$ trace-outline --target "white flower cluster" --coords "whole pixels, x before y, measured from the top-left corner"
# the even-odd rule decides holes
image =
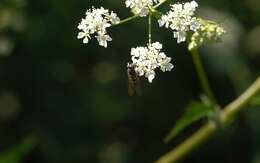
[[[86,17],[79,23],[78,28],[80,31],[78,34],[78,39],[83,39],[83,43],[88,43],[91,38],[91,35],[95,33],[96,33],[96,36],[95,36],[98,41],[100,46],[107,47],[107,41],[112,41],[112,39],[107,33],[106,28],[111,26],[112,24],[116,24],[120,22],[120,20],[116,13],[112,12],[114,11],[109,12],[109,10],[102,8],[104,7],[98,8],[91,7],[93,8],[86,11]]]
[[[210,21],[208,21],[200,19],[201,25],[200,29],[195,32],[191,37],[191,38],[188,49],[191,50],[195,49],[202,45],[205,41],[220,41],[222,36],[226,33],[225,29],[218,24],[214,22]]]
[[[163,72],[167,71],[171,71],[171,70],[174,66],[170,63],[171,59],[169,56],[168,58],[164,52],[161,52],[162,46],[162,44],[158,42],[154,42],[156,43],[153,43],[147,47],[140,47],[132,48],[131,50],[132,62],[134,62],[130,64],[134,65],[136,73],[140,76],[145,76],[151,84],[152,81],[155,77],[155,70],[156,68],[160,68]]]
[[[179,3],[171,5],[171,9],[167,14],[162,16],[158,21],[159,22],[159,26],[164,26],[167,28],[171,27],[170,28],[174,31],[174,38],[177,38],[177,42],[180,43],[186,41],[187,32],[192,31],[196,32],[200,27],[200,24],[196,17],[194,17],[194,15],[195,11],[198,6],[197,2],[196,1],[192,1],[190,2],[179,4],[181,3]]]
[[[125,1],[126,7],[131,8],[133,13],[140,16],[140,17],[144,17],[148,15],[149,13],[149,6],[152,6],[157,3],[163,0],[127,0]]]

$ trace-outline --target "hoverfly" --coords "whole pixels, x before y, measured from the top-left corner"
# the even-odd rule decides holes
[[[135,65],[129,63],[127,64],[127,68],[128,84],[128,92],[130,96],[137,95],[141,95],[141,90],[140,79],[136,71],[135,70]]]

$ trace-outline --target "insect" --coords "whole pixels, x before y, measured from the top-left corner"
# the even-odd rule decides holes
[[[129,64],[127,64],[127,68],[128,84],[128,92],[130,96],[137,95],[141,95],[141,92],[140,79],[136,71],[135,70],[135,65],[127,63]]]

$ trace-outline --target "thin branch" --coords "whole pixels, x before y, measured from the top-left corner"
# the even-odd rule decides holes
[[[243,93],[240,97],[231,103],[227,106],[226,107],[223,111],[222,115],[221,116],[223,123],[228,123],[233,120],[237,113],[241,112],[247,105],[249,105],[253,97],[257,96],[258,93],[260,93],[260,77],[258,77],[258,78],[255,82],[255,83],[250,86],[247,90],[247,91]]]
[[[139,17],[137,16],[139,15],[135,15],[133,16],[132,16],[122,20],[117,24],[112,25],[112,27],[118,26],[133,20]]]
[[[154,9],[155,7],[155,9],[159,7],[168,1],[170,0],[165,0],[163,1],[162,1],[153,7]]]
[[[209,139],[217,130],[217,126],[216,122],[212,121],[209,121],[208,123],[204,125],[190,137],[178,146],[168,153],[160,158],[159,159],[156,163],[176,163],[182,160],[190,153],[199,146]],[[258,77],[258,78],[243,94],[223,109],[220,114],[221,115],[220,124],[222,125],[226,125],[230,123],[234,118],[236,114],[243,110],[258,93],[260,93],[260,77]]]
[[[148,22],[148,41],[150,47],[152,43],[152,15],[153,14],[149,13]]]
[[[192,56],[193,60],[196,70],[197,73],[203,90],[206,94],[212,104],[217,105],[217,101],[212,90],[210,86],[209,81],[207,77],[206,73],[203,66],[200,55],[198,49],[195,49],[191,51]]]
[[[138,15],[133,15],[135,16],[132,16],[122,20],[117,24],[112,25],[112,27],[114,27],[125,23],[133,20],[139,17]],[[165,0],[161,2],[156,5],[149,7],[150,8],[155,9],[162,5],[163,4],[169,0]]]

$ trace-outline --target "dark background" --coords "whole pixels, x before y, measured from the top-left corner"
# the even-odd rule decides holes
[[[146,44],[147,38],[146,18],[138,19],[127,24],[108,29],[113,41],[108,43],[108,49],[98,46],[96,40],[92,39],[89,44],[85,45],[77,37],[77,26],[87,9],[93,5],[97,7],[103,6],[116,12],[122,19],[131,15],[129,9],[125,8],[124,1],[106,0],[0,0],[0,7],[0,163],[14,163],[18,161],[26,163],[151,163],[179,143],[199,127],[202,122],[194,125],[186,130],[170,144],[164,144],[162,140],[185,110],[190,101],[199,99],[202,92],[196,74],[191,57],[186,48],[185,44],[177,44],[170,31],[158,27],[154,20],[153,37],[154,41],[160,41],[164,46],[164,50],[173,60],[175,67],[171,72],[159,73],[151,85],[144,79],[142,83],[142,97],[128,97],[127,90],[126,64],[130,59],[130,47],[142,46]],[[234,99],[247,88],[260,72],[260,0],[200,0],[198,14],[202,17],[214,20],[222,24],[228,32],[222,43],[215,45],[207,45],[201,49],[203,61],[213,88],[220,103],[224,106]],[[253,107],[242,113],[232,126],[221,130],[212,140],[201,147],[183,162],[192,163],[260,163],[260,108]],[[161,9],[166,12],[169,5],[165,4]]]

